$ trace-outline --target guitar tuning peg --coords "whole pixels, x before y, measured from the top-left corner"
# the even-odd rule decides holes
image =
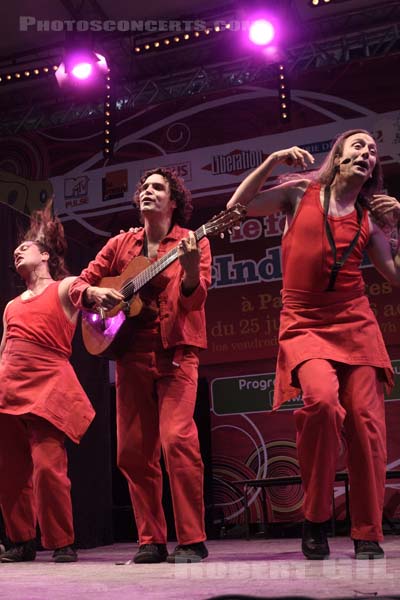
[[[223,239],[224,239],[225,235],[222,231],[220,234],[220,238]]]
[[[236,225],[232,228],[235,230],[240,230],[240,225]]]
[[[227,230],[230,235],[232,235],[232,228],[230,228]]]

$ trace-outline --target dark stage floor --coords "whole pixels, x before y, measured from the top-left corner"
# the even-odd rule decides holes
[[[85,600],[106,598],[110,600],[138,599],[145,600],[202,600],[224,595],[228,598],[234,598],[238,595],[261,598],[275,598],[287,596],[305,596],[313,598],[383,598],[400,594],[400,536],[388,535],[383,546],[387,555],[384,559],[372,561],[354,560],[352,542],[346,537],[337,537],[330,540],[331,558],[324,561],[306,561],[300,552],[300,539],[258,540],[229,540],[208,542],[210,557],[202,563],[190,565],[146,565],[124,564],[132,558],[137,546],[133,544],[118,544],[79,552],[80,562],[69,564],[52,564],[50,552],[39,552],[34,563],[0,564],[0,598],[10,600]]]

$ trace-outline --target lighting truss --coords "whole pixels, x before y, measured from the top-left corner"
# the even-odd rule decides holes
[[[115,97],[116,117],[118,121],[118,112],[126,109],[135,110],[139,107],[173,100],[198,94],[230,89],[247,84],[275,87],[276,83],[276,65],[261,61],[259,57],[253,54],[237,60],[209,65],[135,82],[115,83]],[[309,42],[285,49],[285,70],[288,76],[321,68],[345,65],[355,60],[361,60],[389,55],[400,51],[400,29],[397,23],[342,36],[337,36],[318,42]],[[51,111],[50,106],[43,107],[38,105],[22,109],[9,109],[0,114],[0,135],[10,135],[22,130],[43,129],[82,119],[95,118],[103,114],[103,103],[91,103],[74,100],[61,109],[55,105]]]

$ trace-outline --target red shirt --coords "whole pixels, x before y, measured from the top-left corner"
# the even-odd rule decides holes
[[[202,348],[207,348],[205,316],[204,308],[208,289],[211,282],[211,256],[209,242],[204,237],[199,244],[201,250],[200,273],[200,282],[197,288],[188,296],[182,295],[181,284],[184,273],[179,260],[175,260],[161,275],[163,286],[161,291],[157,290],[155,297],[159,310],[158,315],[159,330],[163,347],[170,348],[180,345],[190,345]],[[73,283],[70,288],[70,297],[73,304],[79,308],[83,308],[82,295],[88,286],[96,286],[103,277],[120,275],[131,261],[142,253],[144,241],[144,229],[140,229],[137,233],[124,233],[110,239],[95,258]],[[160,243],[157,254],[157,260],[177,245],[182,238],[187,237],[189,230],[174,224],[171,230]],[[126,350],[134,350],[134,340],[132,346]]]
[[[59,281],[51,284],[40,294],[24,300],[20,296],[14,299],[6,308],[5,315],[7,327],[6,340],[17,339],[33,342],[69,357],[72,351],[71,346],[72,340],[76,326],[67,317],[61,305],[58,293]]]
[[[68,359],[71,353],[71,342],[76,327],[65,314],[58,294],[59,282],[55,282],[47,287],[41,294],[25,300],[18,297],[8,304],[5,313],[5,319],[7,327],[6,342],[0,363],[0,412],[12,415],[34,414],[47,420],[71,438],[74,442],[78,443],[94,417],[94,411]]]
[[[324,225],[324,211],[320,199],[321,185],[312,182],[305,193],[289,228],[283,238],[282,244],[283,285],[285,290],[300,290],[308,292],[323,292],[327,288],[333,261],[333,257]],[[368,242],[370,234],[369,230],[368,213],[364,209],[362,218],[360,236],[355,247],[339,272],[335,284],[335,290],[339,292],[349,292],[363,294],[365,285],[359,268],[363,258],[363,251]],[[355,208],[350,214],[338,217],[328,216],[329,222],[337,250],[337,258],[340,259],[350,244],[358,230],[357,214]]]

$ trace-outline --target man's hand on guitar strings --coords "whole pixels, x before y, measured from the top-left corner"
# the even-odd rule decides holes
[[[178,256],[182,267],[184,271],[184,276],[182,282],[182,289],[185,294],[189,294],[198,286],[200,278],[200,261],[201,251],[197,244],[195,236],[193,232],[189,232],[188,237],[181,240],[178,246]]]
[[[89,305],[93,305],[97,308],[103,308],[104,310],[108,310],[114,307],[120,302],[124,300],[124,296],[119,292],[112,288],[106,288],[94,286],[89,286],[85,291],[86,299]]]

